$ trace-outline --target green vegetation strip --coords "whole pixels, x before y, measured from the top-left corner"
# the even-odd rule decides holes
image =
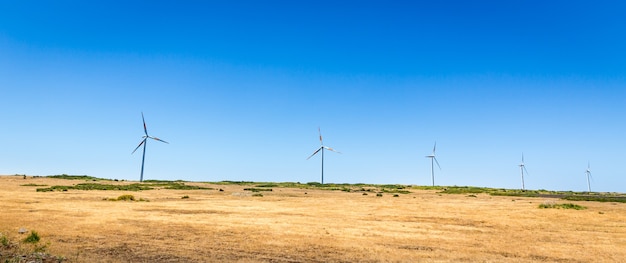
[[[274,188],[292,188],[352,192],[367,192],[401,194],[410,194],[412,190],[434,190],[442,194],[469,194],[474,196],[481,193],[496,196],[536,197],[549,198],[558,198],[573,201],[615,202],[626,203],[626,194],[618,193],[606,193],[538,190],[529,190],[494,188],[467,186],[411,186],[396,184],[382,184],[384,185],[358,183],[354,184],[322,184],[318,182],[301,183],[297,182],[263,182],[241,181],[221,181],[219,182],[205,182],[206,184],[223,185],[235,185],[248,186],[244,190],[255,192],[270,191]],[[77,190],[118,190],[133,191],[150,190],[157,188],[184,190],[215,190],[211,188],[185,184],[182,180],[171,181],[161,180],[147,180],[142,183],[138,183],[126,185],[114,185],[90,183],[79,184],[72,186],[54,186],[47,188],[37,188],[38,192]],[[83,175],[73,175],[62,174],[47,177],[74,180],[103,181],[111,181],[112,180]],[[26,184],[25,186],[46,186],[44,185]]]
[[[626,195],[614,193],[595,193],[583,192],[561,191],[534,190],[509,189],[474,187],[464,187],[454,186],[452,187],[440,187],[440,193],[453,194],[474,194],[483,193],[495,196],[507,196],[530,197],[553,198],[558,198],[573,201],[586,201],[609,202],[617,202],[626,203]]]
[[[44,184],[38,184],[31,183],[27,184],[19,185],[21,186],[32,186],[36,187],[49,186]]]
[[[125,184],[127,185],[115,184],[91,183],[82,183],[71,186],[61,186],[59,185],[46,188],[37,188],[37,192],[50,192],[57,191],[80,190],[106,190],[129,191],[134,191],[151,190],[157,188],[180,190],[212,190],[213,188],[204,187],[193,185],[187,185],[182,181],[168,181],[148,180],[143,183]],[[89,180],[97,181],[106,180],[88,176],[80,176],[60,175],[58,176],[49,176],[49,177],[73,180],[89,178]],[[29,185],[32,186],[40,186],[38,185]]]
[[[72,175],[63,174],[59,175],[51,175],[46,177],[53,178],[61,179],[74,180],[88,180],[93,181],[110,180],[108,179],[104,179],[90,176],[84,175]]]
[[[626,203],[626,196],[565,196],[567,197],[563,197],[563,199],[573,201],[587,201],[606,202],[615,202]]]
[[[270,191],[274,191],[270,188],[245,188],[242,190],[246,191],[259,192]]]
[[[130,191],[150,190],[155,189],[146,185],[139,184],[119,185],[99,184],[95,183],[83,183],[72,186],[53,186],[46,188],[37,188],[37,192],[50,192],[57,191],[80,190],[109,190]]]

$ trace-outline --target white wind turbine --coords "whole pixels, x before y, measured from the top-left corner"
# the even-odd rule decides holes
[[[145,136],[142,136],[142,140],[139,145],[135,148],[131,154],[132,154],[143,145],[143,151],[141,169],[140,178],[140,182],[143,182],[144,165],[147,141],[148,139],[152,139],[156,141],[159,141],[168,144],[170,143],[156,137],[150,136],[148,134],[144,116],[142,111],[142,118]]]
[[[342,153],[340,152],[339,152],[330,147],[325,146],[323,143],[323,141],[320,128],[318,126],[318,130],[320,142],[321,146],[311,155],[307,158],[307,160],[309,159],[321,151],[321,184],[324,184],[324,150],[327,150],[332,151],[338,153]]]
[[[588,166],[585,173],[586,173],[588,186],[588,192],[591,192],[590,184],[591,172],[590,168],[590,164],[588,161]]]
[[[435,143],[431,155],[425,156],[426,158],[430,158],[431,160],[431,169],[432,185],[435,186],[434,177],[434,164],[435,162],[441,171],[441,168],[437,160],[435,155],[436,147],[436,141]]]
[[[527,174],[528,173],[525,167],[524,158],[524,156],[522,152],[521,164],[517,165],[520,167],[521,175],[522,186],[522,190],[525,190],[524,179],[524,172],[525,170]]]

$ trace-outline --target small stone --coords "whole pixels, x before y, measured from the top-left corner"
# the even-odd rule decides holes
[[[24,228],[20,228],[18,231],[19,234],[24,234],[25,233],[29,231]]]

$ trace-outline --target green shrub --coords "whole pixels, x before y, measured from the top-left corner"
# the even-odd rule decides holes
[[[116,199],[119,201],[135,201],[135,197],[133,195],[125,194],[126,195],[121,195]]]
[[[24,242],[27,243],[36,243],[40,241],[40,238],[37,232],[35,231],[31,231],[30,235],[24,239]]]
[[[567,209],[582,210],[586,209],[586,207],[575,204],[570,203],[562,204],[547,203],[543,203],[538,206],[538,207],[542,209],[552,208],[559,209]]]
[[[187,195],[186,195],[182,197],[180,198],[182,199],[187,199],[191,198]]]
[[[4,247],[8,247],[10,246],[10,242],[7,236],[2,235],[0,234],[1,235],[0,238],[0,244]]]
[[[586,207],[575,204],[569,203],[564,203],[566,204],[561,204],[560,207],[564,209],[569,209],[582,210],[586,209]]]

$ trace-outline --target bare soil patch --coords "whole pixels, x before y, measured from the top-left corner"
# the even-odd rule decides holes
[[[435,191],[413,190],[408,194],[375,196],[351,192],[288,188],[274,188],[256,197],[242,185],[214,185],[202,183],[187,183],[214,189],[188,190],[159,189],[145,191],[73,190],[61,192],[36,192],[36,186],[21,185],[73,185],[84,181],[0,175],[0,232],[19,238],[18,229],[23,228],[37,231],[51,254],[66,257],[65,262],[538,262],[623,262],[626,258],[626,203],[550,200],[557,203],[573,203],[585,206],[586,210],[556,209],[539,209],[538,205],[548,198],[507,197],[478,194],[474,197],[451,194],[439,194]],[[107,201],[124,194],[130,194],[148,201]],[[105,182],[125,185],[132,182]]]

